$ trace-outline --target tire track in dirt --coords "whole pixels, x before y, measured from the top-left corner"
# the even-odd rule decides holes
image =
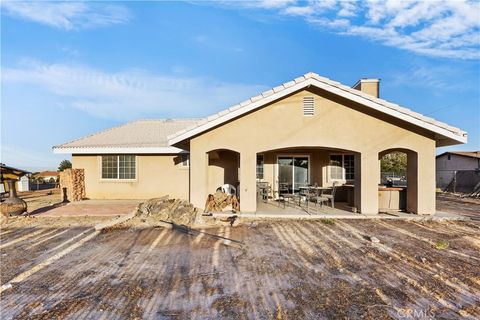
[[[41,234],[45,232],[46,234],[51,233],[53,232],[51,230],[50,232],[46,229],[42,229],[29,233],[13,240],[0,244],[0,249],[4,249],[8,247],[18,243],[24,241],[30,242],[31,240],[35,240],[34,236],[35,237],[39,235],[41,236]]]
[[[435,268],[425,263],[421,263],[415,259],[399,250],[387,246],[384,244],[380,243],[375,245],[384,249],[384,252],[387,252],[390,256],[392,258],[399,262],[407,262],[409,266],[414,268],[420,272],[426,273],[432,277],[442,281],[451,288],[461,294],[471,295],[472,294],[480,297],[480,290],[474,287],[470,284],[463,283],[453,275],[444,273],[440,268]],[[359,230],[354,231],[364,242],[369,242],[360,235]],[[450,279],[454,279],[457,283],[451,281]]]
[[[19,288],[15,287],[13,293],[10,290],[1,294],[5,297],[11,294],[14,294],[19,297],[19,293],[15,293],[18,291],[24,291],[23,287],[28,286],[29,281],[25,281],[17,287]],[[22,301],[20,299],[16,300],[14,306],[6,309],[10,311],[10,313],[14,315],[17,310],[18,309],[29,303],[22,304]],[[47,255],[49,253],[53,252],[61,246],[58,246],[54,248],[43,252],[34,259],[42,261],[52,256],[46,256],[44,259],[43,254]],[[35,265],[33,260],[30,264],[26,265],[22,265],[20,271],[29,270],[30,266]],[[23,295],[24,299],[28,299],[29,295],[31,294],[31,290],[24,290],[27,291],[27,295]],[[58,279],[58,272],[56,272],[55,277],[50,283],[55,283]],[[78,235],[73,238],[85,235],[85,231],[83,231]],[[60,241],[62,239],[57,239],[53,242]],[[70,231],[78,231],[76,228]],[[19,275],[18,273],[12,278],[12,279]],[[31,277],[35,278],[36,274]],[[34,252],[29,254],[36,254]],[[3,299],[4,302],[7,299]],[[36,249],[39,250],[40,248]]]
[[[390,265],[390,271],[395,271],[395,275],[403,279],[411,286],[415,289],[417,289],[426,294],[436,299],[434,302],[437,302],[445,308],[458,311],[461,308],[452,302],[445,300],[442,296],[443,292],[439,292],[438,289],[432,288],[428,288],[420,283],[419,281],[424,281],[424,279],[420,279],[416,280],[415,278],[418,277],[418,273],[409,272],[410,275],[407,274],[408,269],[399,269],[399,265]],[[344,222],[340,222],[355,234],[356,234],[359,240],[368,241],[362,237],[362,232],[349,224]],[[423,277],[427,272],[432,279],[424,282],[428,283],[433,283],[435,279],[432,274],[432,272],[428,272],[425,268],[419,268]],[[368,252],[368,256],[379,263],[382,263],[382,258],[373,252]],[[468,304],[475,303],[475,299],[473,301],[469,298],[472,294],[466,296],[462,289],[458,289],[462,292],[462,300],[467,299],[467,301],[462,302]],[[388,253],[394,258],[400,262],[403,262],[402,257],[393,255],[392,254],[393,249]],[[452,285],[454,290],[459,288],[455,284],[451,283],[449,284]],[[380,244],[376,244],[376,246],[385,247],[385,245]],[[377,220],[376,223],[381,223]]]
[[[423,241],[430,244],[433,248],[435,246],[435,242],[434,242],[427,238],[420,236],[418,236],[402,228],[393,226],[382,221],[377,221],[377,223],[387,228],[405,235],[415,239]],[[448,249],[444,249],[444,251],[449,253],[453,255],[459,256],[463,258],[466,258],[467,260],[472,259],[479,262],[480,264],[480,258],[469,255],[459,252]]]

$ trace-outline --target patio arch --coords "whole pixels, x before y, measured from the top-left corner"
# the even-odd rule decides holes
[[[395,148],[391,148],[383,150],[378,153],[378,157],[379,161],[386,155],[390,154],[394,152],[399,152],[403,153],[407,155],[406,178],[407,182],[406,191],[406,195],[405,208],[401,208],[408,212],[418,213],[419,193],[418,182],[419,184],[418,167],[418,153],[411,149],[400,147]]]
[[[224,184],[232,184],[239,192],[239,185],[240,153],[230,149],[216,149],[206,152],[208,161],[207,166],[207,188],[208,193],[214,193],[216,189]]]
[[[335,181],[340,185],[347,184],[351,185],[351,191],[353,191],[353,186],[357,184],[355,177],[355,163],[357,158],[360,153],[357,151],[334,147],[318,145],[314,146],[308,145],[301,145],[270,149],[257,152],[257,183],[268,184],[270,190],[269,199],[277,199],[279,195],[279,190],[281,186],[284,191],[286,186],[291,193],[298,192],[300,186],[307,185],[317,185],[321,187],[331,187]],[[349,196],[353,206],[354,195],[347,194],[347,190],[343,188],[337,191],[337,195],[341,202],[347,202]],[[333,178],[331,170],[331,160],[339,160],[338,167],[334,172],[338,175]],[[348,162],[349,168],[348,177],[344,165]],[[261,199],[257,197],[257,205]],[[297,168],[298,174],[294,173]],[[294,185],[298,182],[298,186]]]

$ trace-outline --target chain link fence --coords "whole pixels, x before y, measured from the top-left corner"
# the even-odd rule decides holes
[[[407,178],[406,172],[381,172],[381,184],[388,186],[397,187],[407,187]]]

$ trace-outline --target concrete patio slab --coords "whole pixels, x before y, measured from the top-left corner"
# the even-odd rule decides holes
[[[243,212],[235,213],[229,212],[213,213],[213,217],[225,218],[236,214],[239,218],[248,219],[269,219],[280,220],[284,219],[303,220],[330,219],[374,219],[397,220],[431,221],[458,220],[470,220],[469,218],[456,214],[438,211],[433,215],[420,215],[401,212],[392,212],[369,215],[351,212],[350,208],[344,203],[340,203],[336,204],[336,208],[325,206],[317,211],[312,205],[308,208],[296,206],[288,206],[284,208],[274,203],[269,202],[267,203],[262,203],[258,205],[259,210],[255,212]]]
[[[126,215],[135,210],[135,209],[142,200],[85,200],[85,201],[66,203],[68,204],[59,203],[36,210],[30,214],[39,217],[78,217],[82,216],[101,217],[105,217],[122,215]]]

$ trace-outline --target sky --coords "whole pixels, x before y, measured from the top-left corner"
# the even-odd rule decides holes
[[[268,1],[148,2],[45,2],[1,1],[1,163],[31,170],[57,168],[60,161],[70,156],[53,154],[51,147],[134,119],[161,118],[203,117],[227,108],[267,89],[291,80],[310,71],[351,86],[360,78],[381,78],[380,97],[469,132],[468,144],[436,149],[438,153],[450,150],[480,150],[480,1],[390,1],[380,2],[362,1]]]

